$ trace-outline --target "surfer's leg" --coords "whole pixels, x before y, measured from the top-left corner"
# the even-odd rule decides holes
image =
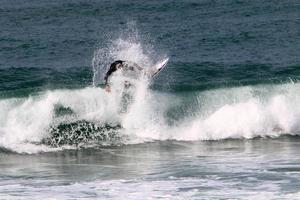
[[[133,103],[134,99],[134,93],[135,89],[133,85],[128,82],[128,85],[125,85],[122,94],[120,106],[120,111],[118,112],[122,113],[126,113],[129,109],[131,104]]]

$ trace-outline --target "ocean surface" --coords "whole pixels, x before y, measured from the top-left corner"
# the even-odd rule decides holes
[[[0,0],[0,200],[34,200],[47,199],[51,200],[98,199],[170,199],[174,200],[197,199],[300,199],[300,0],[281,1],[277,0],[186,0],[180,1],[76,0]],[[112,80],[112,88],[110,93],[104,91],[103,77],[111,62],[119,59],[135,62],[146,70],[167,57],[170,63],[154,78],[142,77],[133,81],[132,87],[127,90],[118,74]]]

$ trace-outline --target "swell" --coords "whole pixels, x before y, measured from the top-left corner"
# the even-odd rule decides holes
[[[51,89],[70,88],[81,88],[87,85],[91,85],[92,72],[89,67],[75,68],[61,68],[63,69],[47,68],[28,67],[24,68],[14,68],[0,69],[0,99],[6,98],[21,97],[31,95],[38,92],[42,92]]]
[[[202,91],[212,89],[237,87],[246,86],[253,86],[261,84],[284,84],[292,81],[297,82],[299,79],[300,70],[299,65],[295,65],[279,66],[272,64],[253,63],[253,62],[234,64],[203,62],[172,62],[168,68],[156,78],[155,82],[153,82],[153,88],[162,90],[175,92],[194,91]]]

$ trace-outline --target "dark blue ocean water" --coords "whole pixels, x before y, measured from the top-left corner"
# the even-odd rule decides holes
[[[299,68],[300,37],[299,28],[299,1],[238,1],[234,0],[224,1],[70,1],[9,1],[1,0],[1,19],[0,46],[1,92],[23,88],[43,87],[41,89],[70,87],[76,85],[83,87],[91,84],[92,69],[91,64],[94,51],[105,46],[110,39],[117,39],[120,34],[127,29],[128,23],[134,21],[141,36],[141,42],[145,40],[147,45],[152,45],[156,52],[167,54],[170,59],[170,64],[166,72],[160,75],[160,81],[155,82],[160,86],[167,76],[172,76],[171,88],[176,90],[209,87],[215,85],[221,88],[224,83],[229,85],[264,83],[275,79],[284,81],[288,78],[299,78]]]
[[[149,1],[101,0],[50,0],[0,0],[0,199],[159,199],[300,199],[299,172],[300,166],[298,141],[300,113],[300,2],[296,0],[281,1],[277,0],[260,1],[224,0]],[[133,61],[146,68],[150,67],[165,58],[170,58],[167,67],[151,80],[141,80],[136,84],[134,93],[126,112],[119,112],[123,109],[124,91],[116,86],[110,94],[103,90],[103,77],[110,63],[118,59]]]

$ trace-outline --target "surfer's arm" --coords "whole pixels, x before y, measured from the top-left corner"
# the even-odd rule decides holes
[[[107,92],[111,92],[111,90],[108,80],[109,76],[114,72],[112,71],[107,71],[109,72],[105,75],[104,79],[105,83],[104,81],[105,87],[105,91]]]
[[[137,64],[135,62],[133,65],[135,69],[138,69],[136,70],[142,71],[144,69]]]
[[[110,92],[110,87],[108,83],[108,76],[105,76],[104,81],[105,79],[105,90],[106,92]]]
[[[104,78],[105,90],[105,91],[110,92],[110,87],[108,81],[109,77],[111,76],[114,71],[116,71],[116,69],[115,68],[111,66],[107,73],[106,74]]]
[[[108,75],[106,74],[104,78],[104,83],[106,87],[108,84]]]
[[[141,71],[144,69],[137,64],[133,62],[124,62],[124,66],[126,70],[134,71],[137,72],[137,71]]]

